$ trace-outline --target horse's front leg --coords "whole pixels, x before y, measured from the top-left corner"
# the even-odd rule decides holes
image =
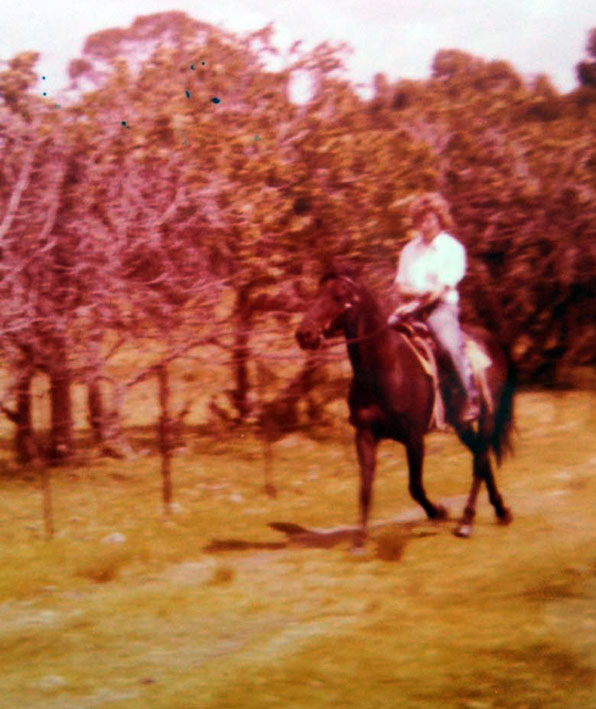
[[[358,428],[356,431],[355,440],[359,464],[360,476],[359,506],[360,514],[360,526],[354,536],[354,549],[361,549],[365,544],[368,532],[368,523],[376,463],[378,441],[374,436],[371,430],[367,428]]]
[[[406,449],[409,471],[409,492],[413,499],[421,505],[430,519],[445,519],[447,516],[447,510],[441,505],[436,505],[430,501],[426,494],[423,482],[423,471],[424,445],[423,436],[421,435],[409,441],[406,445]]]

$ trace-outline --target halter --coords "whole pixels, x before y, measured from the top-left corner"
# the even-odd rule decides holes
[[[345,337],[345,344],[353,344],[369,340],[375,337],[389,327],[386,322],[381,327],[369,334],[360,337],[352,338]],[[322,281],[333,279],[342,280],[357,291],[360,289],[359,284],[349,276],[342,274],[333,274],[322,280]],[[342,342],[333,342],[326,340],[320,344],[320,347],[329,348],[341,345],[344,343]],[[352,308],[354,304],[350,301],[347,301],[344,305],[344,311]],[[357,296],[360,301],[360,297],[357,292],[355,295]]]
[[[339,274],[335,277],[344,281],[357,290],[360,286],[350,277],[346,275],[342,274]]]

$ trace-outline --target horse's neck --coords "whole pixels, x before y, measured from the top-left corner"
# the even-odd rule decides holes
[[[395,356],[395,340],[396,333],[387,326],[386,316],[375,302],[369,300],[351,322],[346,326],[345,333],[348,349],[348,353],[354,372],[356,376],[362,375],[368,378],[389,355],[393,360]]]

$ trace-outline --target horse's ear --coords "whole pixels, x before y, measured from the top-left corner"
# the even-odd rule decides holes
[[[350,278],[355,279],[360,276],[361,266],[354,261],[344,258],[334,256],[323,259],[322,266],[322,272],[324,276],[329,275],[342,276],[346,276]]]
[[[345,265],[344,270],[345,275],[352,279],[359,279],[361,275],[362,268],[360,264],[355,262],[349,262]]]

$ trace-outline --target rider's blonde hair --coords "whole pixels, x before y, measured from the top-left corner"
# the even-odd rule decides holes
[[[413,226],[417,226],[428,213],[434,213],[437,217],[440,223],[442,229],[448,230],[453,227],[453,222],[447,202],[438,192],[428,192],[416,196],[411,202],[408,210],[408,214]]]

